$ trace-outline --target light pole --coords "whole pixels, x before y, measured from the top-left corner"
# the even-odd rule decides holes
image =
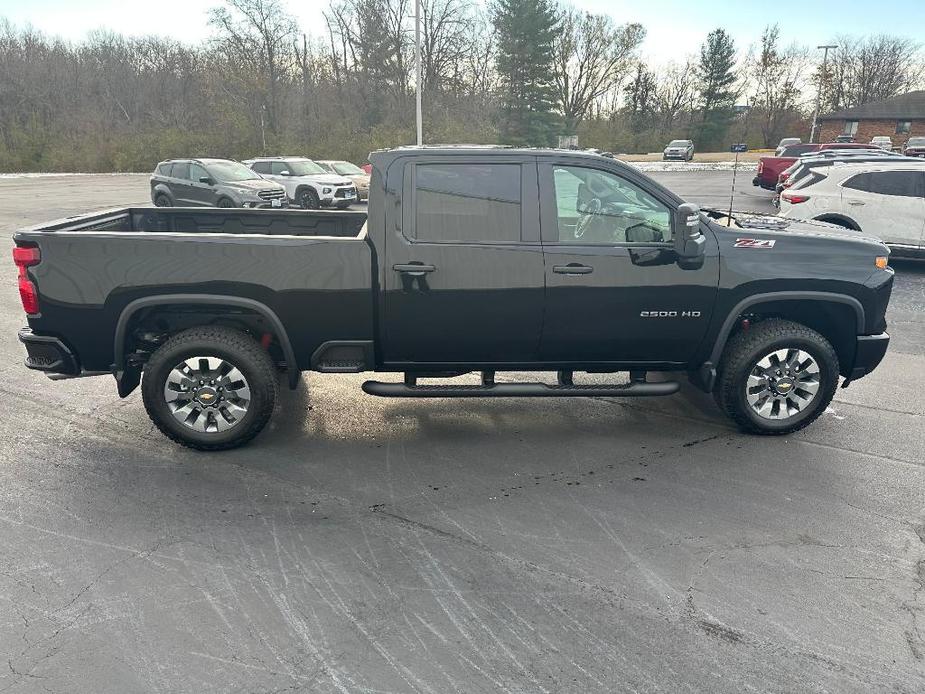
[[[416,142],[418,146],[422,145],[422,83],[421,56],[420,33],[420,20],[421,0],[415,0],[415,78],[416,100]]]
[[[827,58],[829,49],[837,49],[838,45],[831,44],[817,46],[817,49],[824,49],[824,56],[818,84],[810,138],[810,143],[814,142],[816,134],[818,115],[823,87],[825,82],[827,63]]]

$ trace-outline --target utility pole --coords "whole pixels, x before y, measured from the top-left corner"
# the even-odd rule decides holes
[[[415,64],[416,114],[416,142],[418,146],[422,145],[423,138],[422,133],[422,81],[420,33],[420,20],[421,0],[415,0]]]
[[[827,64],[827,57],[830,49],[837,49],[838,45],[831,44],[817,46],[817,49],[824,49],[824,55],[823,62],[819,78],[819,83],[817,88],[817,92],[810,138],[810,143],[815,142],[818,115],[819,111],[823,87],[825,83]]]

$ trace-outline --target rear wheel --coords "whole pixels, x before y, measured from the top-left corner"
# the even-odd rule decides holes
[[[170,338],[151,357],[145,366],[142,394],[145,407],[151,419],[163,434],[182,445],[199,450],[222,450],[237,447],[249,441],[261,431],[271,416],[278,392],[277,380],[272,360],[256,341],[240,331],[217,326],[188,329]]]
[[[777,319],[770,319],[758,323],[730,338],[720,365],[715,394],[719,406],[744,431],[760,434],[784,434],[799,430],[813,422],[831,402],[837,386],[839,370],[838,357],[830,343],[820,334],[798,323]]]
[[[172,201],[166,194],[160,193],[155,197],[154,202],[155,207],[172,207]]]

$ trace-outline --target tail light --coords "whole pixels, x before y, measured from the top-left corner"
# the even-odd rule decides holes
[[[810,199],[808,195],[801,195],[790,191],[786,191],[781,194],[782,199],[786,200],[789,204],[797,204],[805,202]]]
[[[788,172],[782,172],[779,174],[778,181],[779,183],[783,183],[783,182],[787,181],[790,175]]]
[[[763,159],[760,159],[758,164],[758,168],[757,173],[759,174],[763,173],[764,163]]]
[[[18,278],[19,291],[23,308],[27,314],[33,315],[39,313],[38,290],[27,274],[27,268],[37,265],[41,260],[41,250],[36,246],[18,246],[13,249],[13,260],[19,271]]]

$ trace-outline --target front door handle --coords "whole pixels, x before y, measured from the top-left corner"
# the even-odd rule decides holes
[[[861,206],[865,205],[865,202],[860,200],[849,200],[849,205],[856,206]]]
[[[553,266],[553,272],[558,274],[577,275],[589,274],[593,272],[593,267],[576,263],[574,264]]]
[[[423,274],[434,272],[436,269],[435,265],[414,263],[409,263],[405,264],[397,264],[393,265],[393,270],[403,274],[418,277],[425,275]]]

